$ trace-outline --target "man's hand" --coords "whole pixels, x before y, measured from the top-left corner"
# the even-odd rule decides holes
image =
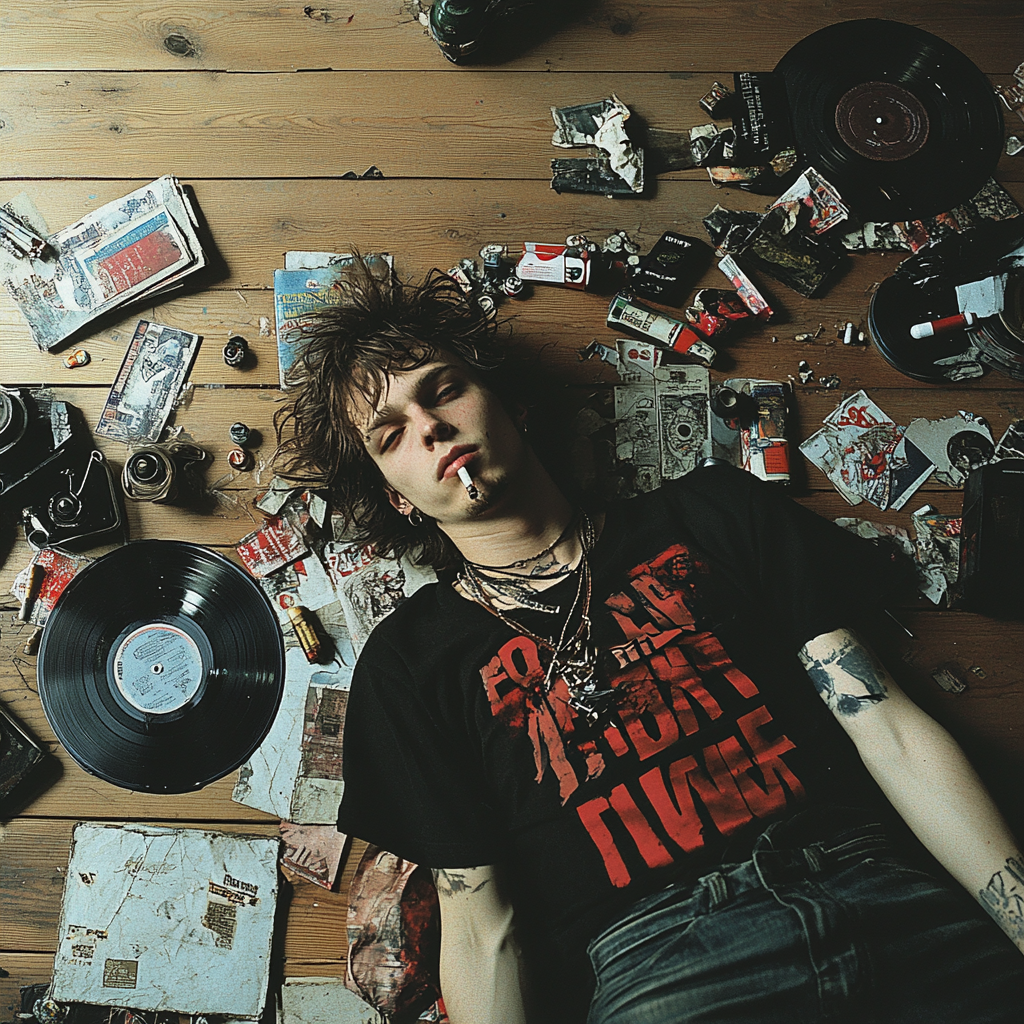
[[[522,972],[518,947],[513,932],[512,907],[500,891],[498,871],[493,865],[464,868],[436,868],[431,870],[438,893],[441,916],[441,954],[440,969],[442,994],[451,1024],[525,1024]]]
[[[952,737],[905,695],[873,653],[849,630],[838,630],[809,640],[798,655],[815,687],[855,743],[863,761],[891,803],[937,860],[975,897],[1023,953],[1024,949],[1024,859],[1005,821],[981,781]]]

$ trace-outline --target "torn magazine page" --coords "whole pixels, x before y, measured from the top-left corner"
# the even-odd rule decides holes
[[[266,521],[263,526],[242,538],[237,547],[238,553],[244,565],[253,576],[262,578],[283,568],[292,562],[304,557],[309,551],[309,543],[305,524],[309,518],[308,510],[296,508],[292,503],[282,508],[281,513]]]
[[[143,441],[157,441],[170,416],[197,354],[201,339],[198,335],[161,324],[140,320],[107,398],[96,429],[97,434],[128,444]]]
[[[19,261],[6,277],[6,285],[29,325],[38,348],[48,350],[100,315],[145,294],[152,293],[207,264],[195,228],[195,214],[178,180],[167,175],[116,201],[109,203],[46,239],[56,258]]]
[[[917,549],[907,529],[903,527],[850,517],[841,517],[834,520],[836,525],[865,539],[892,544],[906,557],[916,562],[917,554]]]
[[[280,860],[282,868],[327,890],[333,889],[348,837],[331,824],[315,825],[301,825],[283,820],[280,825],[282,844]]]
[[[285,684],[280,706],[271,728],[263,742],[247,763],[241,767],[232,794],[233,801],[299,824],[328,824],[335,821],[343,787],[341,776],[341,725],[347,700],[347,690],[334,685],[338,677],[335,667],[308,663],[301,649],[292,647],[285,654]],[[319,773],[330,772],[330,778]],[[328,713],[320,715],[321,707]],[[325,718],[328,728],[324,733]]]
[[[936,468],[914,443],[904,438],[904,429],[893,422],[862,390],[842,402],[824,421],[824,426],[800,446],[801,452],[828,477],[840,494],[852,505],[866,499],[881,509],[900,509]]]
[[[75,825],[64,887],[51,994],[54,999],[119,1007],[129,1003],[137,1010],[259,1018],[266,1000],[277,893],[278,838],[136,824],[112,825],[86,823]]]
[[[985,464],[993,457],[994,445],[990,430],[985,422],[977,417],[968,417],[962,412],[950,417],[933,420],[922,417],[914,420],[906,427],[905,437],[916,445],[936,466],[935,476],[940,483],[953,487],[962,487],[969,470]]]
[[[809,167],[784,194],[772,203],[769,209],[782,209],[786,215],[781,232],[787,233],[796,227],[800,212],[804,207],[809,210],[808,227],[817,234],[822,234],[848,218],[849,212],[837,190],[813,168]]]
[[[556,127],[552,140],[554,145],[564,148],[572,148],[591,145],[597,146],[607,154],[610,170],[625,182],[633,192],[642,192],[644,187],[643,170],[643,150],[633,144],[623,127],[630,116],[629,108],[614,95],[610,98],[592,103],[562,108],[551,107],[551,111]]]
[[[1024,459],[1024,420],[1017,420],[1009,425],[996,446],[994,457],[996,461],[1009,458],[1019,458]]]
[[[960,516],[946,516],[939,514],[931,505],[927,505],[912,514],[912,521],[915,529],[919,583],[918,590],[937,606],[948,606],[959,571],[959,557],[962,520]]]
[[[255,506],[269,516],[276,516],[292,495],[299,489],[298,485],[289,482],[275,475],[266,490],[256,498]]]
[[[705,368],[694,366],[661,366],[648,373],[646,367],[649,343],[626,342],[620,352],[627,352],[626,378],[635,381],[614,387],[615,455],[618,460],[629,465],[635,475],[633,486],[635,492],[644,493],[657,488],[663,480],[675,479],[691,471],[710,453],[709,373]]]
[[[337,592],[345,613],[354,649],[358,655],[373,628],[401,603],[426,584],[436,582],[437,577],[432,568],[415,565],[407,556],[400,559],[386,559],[375,557],[365,562],[365,546],[349,544],[350,552],[344,552],[345,542],[335,542],[324,550],[328,565],[334,559]]]
[[[347,269],[352,266],[353,256],[344,254],[330,254],[327,264],[307,268],[276,270],[274,277],[274,292],[280,387],[285,388],[288,373],[298,358],[304,344],[304,326],[308,324],[310,315],[325,308],[342,304],[346,297],[345,281]],[[393,261],[387,254],[369,254],[364,259],[373,276],[382,281],[390,281]],[[300,258],[294,261],[303,264],[309,260]]]

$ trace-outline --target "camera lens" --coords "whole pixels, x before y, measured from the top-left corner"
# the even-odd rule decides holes
[[[24,404],[16,394],[12,394],[0,389],[0,452],[5,451],[19,441],[25,432],[28,420],[28,411]]]
[[[166,478],[166,469],[161,460],[151,453],[139,453],[131,457],[128,462],[128,473],[132,478],[140,483],[153,484],[160,482]]]
[[[65,526],[73,524],[78,518],[81,511],[81,503],[75,495],[68,493],[55,496],[50,505],[50,516],[56,525]]]

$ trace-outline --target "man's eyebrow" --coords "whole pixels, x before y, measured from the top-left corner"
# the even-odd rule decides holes
[[[419,397],[425,391],[430,389],[438,378],[448,371],[458,368],[446,363],[432,367],[416,380],[414,388],[415,394]],[[364,432],[364,439],[369,440],[372,435],[393,418],[396,412],[393,406],[386,403],[375,414]]]

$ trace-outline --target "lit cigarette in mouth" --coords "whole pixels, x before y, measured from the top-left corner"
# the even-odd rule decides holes
[[[465,466],[461,466],[457,472],[458,478],[465,488],[470,500],[474,501],[478,499],[479,495],[478,489],[475,485],[469,472]]]

